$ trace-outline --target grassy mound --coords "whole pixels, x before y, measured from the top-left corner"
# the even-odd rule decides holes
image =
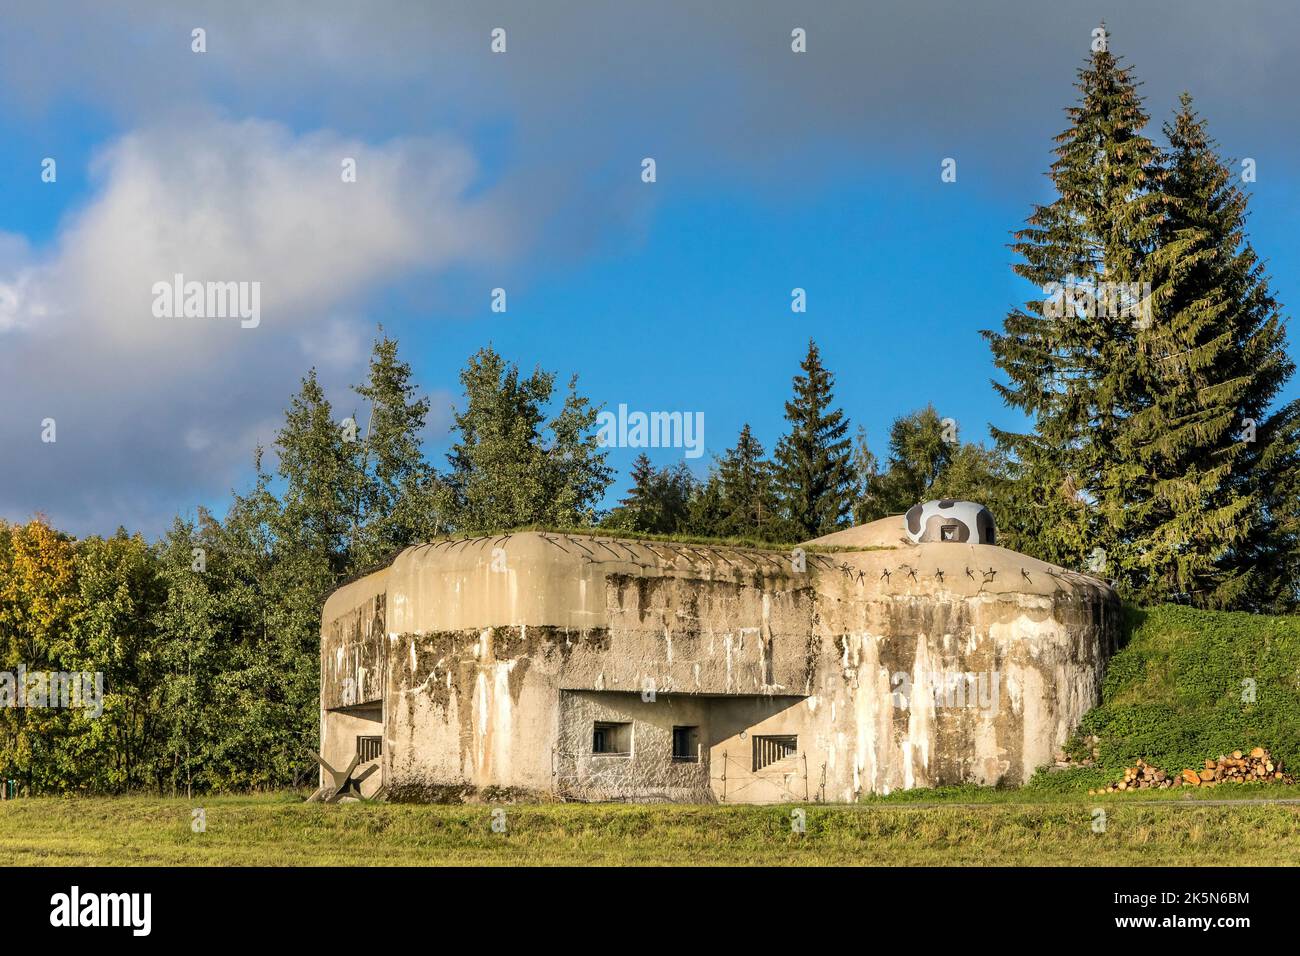
[[[1300,616],[1270,616],[1236,612],[1206,612],[1178,606],[1164,606],[1148,609],[1126,608],[1125,645],[1110,661],[1103,689],[1103,703],[1084,718],[1079,734],[1099,736],[1098,769],[1119,772],[1139,758],[1171,773],[1184,767],[1201,768],[1205,759],[1262,745],[1289,769],[1300,770]]]

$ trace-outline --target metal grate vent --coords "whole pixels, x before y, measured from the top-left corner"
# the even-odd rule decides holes
[[[769,736],[752,736],[753,754],[753,771],[756,772],[777,761],[793,755],[797,752],[797,735],[773,735]]]

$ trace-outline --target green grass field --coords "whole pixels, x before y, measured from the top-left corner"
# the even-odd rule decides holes
[[[904,799],[883,798],[854,806],[804,805],[806,833],[793,833],[791,807],[548,804],[504,807],[506,833],[492,832],[492,807],[371,804],[309,805],[297,794],[190,801],[146,798],[36,798],[0,803],[0,857],[12,865],[841,865],[1300,865],[1300,788],[1243,787],[1227,802],[1225,790],[1194,795],[1138,794],[1104,798],[1025,791],[981,791],[974,788],[913,792]],[[191,830],[191,807],[204,807],[207,832]],[[1105,832],[1093,832],[1093,811],[1106,810]],[[1265,803],[1264,798],[1296,798],[1296,803]]]

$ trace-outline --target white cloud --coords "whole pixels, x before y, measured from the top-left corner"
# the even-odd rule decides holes
[[[251,458],[253,440],[269,441],[268,413],[283,408],[307,364],[361,368],[368,340],[356,321],[340,320],[381,283],[501,256],[507,231],[491,197],[465,198],[477,175],[473,158],[458,145],[414,138],[373,145],[324,131],[298,135],[276,123],[207,119],[132,131],[103,150],[92,165],[97,189],[88,204],[70,217],[49,249],[33,252],[17,238],[0,235],[0,398],[8,412],[0,421],[0,441],[20,464],[0,487],[0,514],[20,518],[39,508],[75,531],[101,512],[152,516],[146,525],[155,531],[171,510],[228,489]],[[155,318],[151,286],[178,273],[188,280],[261,282],[261,322],[257,328],[242,329],[237,319]],[[58,420],[58,443],[42,444],[38,422],[48,416]],[[357,183],[344,183],[340,175],[343,157],[357,159]]]
[[[263,322],[281,328],[317,320],[321,311],[379,282],[417,269],[434,268],[499,252],[501,232],[488,209],[461,201],[476,172],[472,159],[462,148],[412,139],[374,146],[322,132],[297,137],[275,123],[210,121],[190,126],[158,128],[125,135],[93,162],[92,173],[105,182],[100,196],[65,230],[50,269],[69,322],[101,325],[115,340],[140,346],[171,348],[180,332],[155,320],[150,310],[152,284],[178,273],[200,281],[260,281]],[[340,174],[343,158],[356,159],[359,181],[345,184]]]
[[[7,266],[7,273],[0,270],[0,336],[9,331],[29,327],[35,320],[39,320],[46,312],[45,304],[39,300],[34,288],[35,271],[31,265],[31,253],[27,241],[20,235],[0,232],[0,266]]]
[[[300,337],[299,342],[304,355],[314,364],[326,367],[346,368],[358,365],[366,353],[368,345],[365,327],[360,321],[331,317],[318,326],[306,329]]]

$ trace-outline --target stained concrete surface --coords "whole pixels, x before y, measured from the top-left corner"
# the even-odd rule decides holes
[[[322,749],[328,760],[355,746],[357,705],[379,705],[384,741],[381,768],[366,784],[396,799],[544,799],[769,802],[796,800],[852,801],[863,793],[964,782],[1018,784],[1047,761],[1098,698],[1102,673],[1118,634],[1118,600],[1106,584],[995,546],[952,542],[910,544],[899,516],[817,539],[795,553],[533,532],[429,544],[407,549],[386,569],[339,589],[325,605],[322,627]],[[592,727],[605,720],[630,723],[634,745],[628,757],[593,754]],[[754,769],[754,736],[796,736],[797,751],[774,764]],[[697,763],[672,760],[672,726],[699,727],[701,754]]]

